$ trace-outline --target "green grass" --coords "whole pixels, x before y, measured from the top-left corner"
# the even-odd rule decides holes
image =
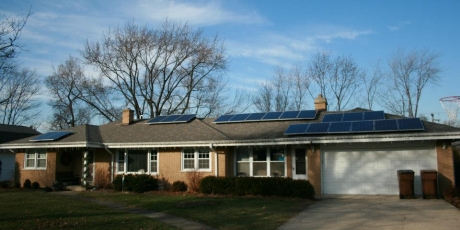
[[[138,207],[146,209],[168,213],[211,226],[220,229],[275,229],[280,226],[313,202],[311,200],[288,198],[262,197],[225,197],[205,196],[186,194],[176,194],[150,193],[146,194],[124,193],[116,193],[86,192],[81,195],[121,203],[131,207]]]
[[[115,210],[102,206],[82,201],[73,197],[62,195],[52,192],[47,194],[41,190],[10,190],[0,191],[0,229],[175,229],[175,228],[158,221],[140,215],[123,212]]]

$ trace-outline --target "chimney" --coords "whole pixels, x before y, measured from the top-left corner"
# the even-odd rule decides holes
[[[317,98],[314,99],[315,110],[322,111],[327,111],[327,100],[321,95],[323,94],[319,94]]]
[[[134,119],[134,111],[128,108],[122,111],[122,125],[128,125],[132,123]]]

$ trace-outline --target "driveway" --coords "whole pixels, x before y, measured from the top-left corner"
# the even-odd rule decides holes
[[[399,199],[399,196],[331,196],[329,197],[324,197],[303,211],[298,215],[284,224],[278,229],[385,229],[434,229],[438,230],[445,229],[460,229],[460,211],[442,199]]]

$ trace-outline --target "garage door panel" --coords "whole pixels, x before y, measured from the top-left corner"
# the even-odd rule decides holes
[[[399,192],[397,170],[404,169],[411,169],[415,171],[414,188],[416,195],[421,195],[421,183],[419,174],[421,169],[436,169],[436,154],[434,149],[401,149],[379,150],[325,150],[322,155],[323,159],[322,176],[324,194],[390,194],[397,195]]]

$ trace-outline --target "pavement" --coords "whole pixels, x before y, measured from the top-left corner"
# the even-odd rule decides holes
[[[416,230],[431,229],[441,230],[448,229],[460,230],[460,210],[445,201],[441,199],[399,199],[399,196],[323,196],[321,199],[308,207],[296,216],[277,229],[281,230],[292,229],[328,229],[332,230],[339,229],[418,229]]]

